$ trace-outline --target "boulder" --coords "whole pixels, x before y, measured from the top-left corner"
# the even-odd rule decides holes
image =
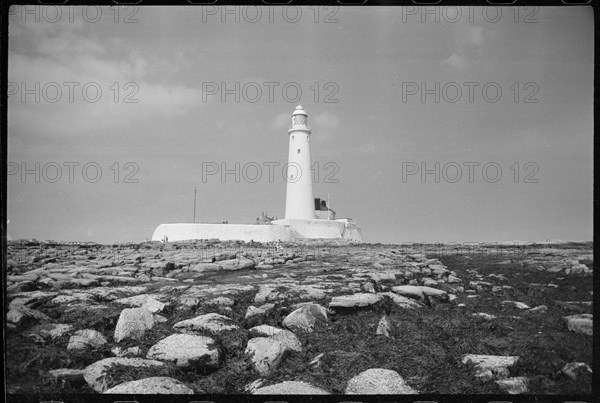
[[[271,338],[263,337],[259,337],[257,338],[253,338],[248,341],[245,353],[249,358],[257,372],[258,372],[262,375],[268,375],[272,370],[278,366],[282,359],[286,350],[285,345],[276,341]]]
[[[564,317],[565,322],[569,331],[573,331],[582,334],[590,336],[594,335],[593,334],[593,314],[579,314],[577,315],[572,315]]]
[[[70,337],[67,348],[69,350],[82,350],[90,348],[97,348],[102,346],[107,343],[106,338],[99,332],[95,330],[91,329],[84,329],[76,332]]]
[[[194,391],[186,386],[181,382],[175,379],[168,377],[152,377],[139,380],[122,383],[111,388],[105,391],[104,394],[183,394],[194,394]]]
[[[152,313],[145,308],[128,308],[121,311],[115,330],[113,339],[116,343],[127,339],[140,340],[143,336],[146,330],[152,329],[154,325],[154,319]]]
[[[357,308],[370,306],[375,304],[383,299],[382,295],[377,294],[365,293],[357,293],[357,294],[337,296],[332,298],[332,300],[329,305],[329,309],[344,308]]]
[[[166,304],[162,303],[151,296],[147,294],[142,294],[131,297],[123,298],[115,300],[114,302],[122,304],[133,307],[139,307],[144,308],[153,313],[159,313],[165,308]]]
[[[148,351],[147,358],[162,361],[174,362],[177,367],[196,367],[215,368],[219,366],[220,354],[216,347],[213,339],[209,337],[190,334],[173,334],[153,345]]]
[[[72,331],[73,327],[72,325],[64,324],[49,324],[44,324],[36,325],[28,329],[25,333],[26,336],[32,338],[36,341],[44,342],[47,339],[55,339],[59,337]]]
[[[325,395],[330,393],[322,389],[305,382],[293,381],[286,381],[281,383],[259,388],[254,390],[253,394],[258,395]]]
[[[250,334],[256,337],[266,337],[277,341],[286,345],[290,350],[300,352],[302,351],[302,346],[300,341],[296,335],[292,332],[288,330],[276,328],[271,326],[265,325],[262,325],[249,329]]]
[[[7,321],[16,325],[23,325],[27,320],[44,321],[51,321],[51,318],[39,311],[20,304],[11,304],[9,311],[7,314],[6,319]]]
[[[573,381],[577,379],[581,373],[587,373],[592,374],[592,370],[588,364],[581,362],[570,362],[565,365],[561,370],[563,374]]]
[[[514,378],[509,378],[496,381],[496,382],[502,391],[509,394],[522,394],[528,392],[528,378],[524,377],[512,377]]]
[[[275,304],[269,303],[268,304],[264,304],[258,307],[250,306],[248,307],[246,312],[245,319],[247,319],[254,316],[263,315],[275,308]]]
[[[398,286],[392,287],[392,292],[408,297],[421,300],[425,300],[425,296],[433,297],[441,301],[445,302],[449,299],[448,295],[445,291],[430,287],[423,286],[407,285]]]
[[[393,292],[383,292],[378,294],[378,295],[390,297],[396,306],[407,309],[418,308],[423,306],[417,302],[413,299],[397,294]]]
[[[395,371],[387,369],[373,368],[362,372],[349,380],[345,390],[345,394],[361,394],[365,395],[380,394],[418,394],[418,392],[407,384],[401,376]]]
[[[508,377],[509,373],[508,367],[516,364],[519,358],[518,356],[505,356],[485,355],[467,354],[462,357],[462,363],[466,364],[470,362],[474,364],[476,369],[475,377],[483,381],[486,381],[494,379],[505,379]]]
[[[96,362],[85,368],[83,376],[88,385],[97,392],[102,393],[107,389],[107,384],[106,379],[107,373],[112,365],[116,364],[124,366],[135,367],[155,367],[164,365],[162,362],[153,360],[146,360],[138,358],[125,358],[111,357]]]
[[[319,321],[325,322],[328,321],[326,308],[318,304],[306,304],[286,316],[282,322],[282,325],[293,331],[313,332],[315,323]]]
[[[239,330],[239,326],[235,325],[229,317],[215,313],[209,313],[190,319],[178,322],[173,327],[174,329],[183,333],[192,333],[190,334],[205,332],[212,334],[218,334],[225,331]]]

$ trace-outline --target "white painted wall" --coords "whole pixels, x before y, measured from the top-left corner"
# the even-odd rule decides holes
[[[169,242],[196,239],[206,239],[217,238],[221,240],[240,240],[248,242],[252,240],[257,242],[288,241],[293,240],[288,228],[284,226],[266,225],[224,224],[177,223],[171,224],[162,224],[157,227],[152,236],[152,241],[162,241],[166,235]]]
[[[311,132],[308,126],[308,115],[299,105],[292,115],[292,126],[289,131],[289,144],[286,195],[285,219],[315,219],[313,192],[313,182],[311,168],[310,143],[310,138]]]

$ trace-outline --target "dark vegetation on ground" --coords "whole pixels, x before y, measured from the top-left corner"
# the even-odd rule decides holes
[[[576,311],[559,303],[563,301],[591,301],[592,277],[559,275],[522,266],[518,258],[506,265],[506,255],[480,254],[427,255],[438,259],[461,278],[464,286],[476,279],[473,270],[485,277],[489,274],[503,275],[507,280],[484,279],[498,285],[512,286],[499,292],[477,291],[478,298],[466,298],[467,293],[457,293],[458,297],[453,303],[436,303],[420,309],[400,309],[389,303],[370,309],[331,315],[330,324],[319,323],[313,333],[298,333],[304,352],[289,354],[280,366],[265,378],[265,385],[290,380],[305,381],[334,393],[343,393],[347,380],[370,367],[396,370],[413,387],[423,393],[502,394],[495,382],[475,381],[473,366],[459,363],[463,354],[519,355],[521,359],[512,370],[512,376],[528,376],[530,393],[580,395],[591,394],[591,376],[583,374],[576,382],[559,373],[566,362],[592,362],[592,337],[567,331],[562,317],[582,311],[591,313],[592,307],[583,307]],[[261,377],[251,367],[244,354],[249,328],[261,324],[281,327],[281,320],[292,311],[291,305],[297,301],[278,301],[276,309],[257,318],[244,319],[248,306],[254,304],[255,290],[236,294],[231,313],[203,305],[186,309],[172,305],[160,313],[168,319],[147,332],[141,340],[120,342],[120,347],[140,346],[143,357],[152,344],[174,332],[172,326],[179,321],[210,312],[226,314],[244,329],[213,336],[223,356],[223,364],[219,369],[207,371],[183,370],[170,365],[159,368],[130,368],[114,365],[107,377],[108,386],[148,376],[171,376],[183,382],[197,393],[221,394],[238,393],[249,383]],[[36,343],[9,328],[6,334],[6,381],[9,393],[96,393],[88,386],[54,382],[47,373],[50,369],[63,368],[81,369],[101,359],[113,356],[109,345],[83,352],[66,350],[68,335],[44,344]],[[74,323],[78,329],[91,328],[111,336],[122,307],[111,306],[101,310],[79,310],[65,311],[57,306],[40,309],[59,323]],[[378,321],[387,310],[394,325],[391,339],[375,334]],[[547,313],[526,312],[500,303],[505,300],[519,301],[532,306],[547,305]],[[495,315],[497,319],[489,322],[470,315],[479,312]],[[326,266],[333,276],[343,273],[343,267]],[[325,352],[318,365],[309,365],[312,359]],[[315,302],[328,306],[329,298]],[[301,277],[302,268],[295,268],[294,273]],[[327,257],[322,262],[337,263]],[[549,283],[557,284],[559,288],[547,287]],[[214,280],[219,282],[219,275],[213,275]],[[221,273],[228,276],[244,274]],[[376,287],[387,285],[385,281]]]

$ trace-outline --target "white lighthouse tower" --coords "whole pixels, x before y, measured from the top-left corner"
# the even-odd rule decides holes
[[[254,241],[258,242],[293,241],[308,239],[341,239],[362,242],[361,228],[349,218],[335,219],[335,214],[313,197],[313,181],[311,168],[310,145],[311,130],[308,124],[308,115],[300,104],[293,112],[289,131],[289,151],[288,156],[285,218],[271,221],[263,225],[249,224],[177,223],[160,224],[155,230],[152,237],[152,241],[179,241],[197,239],[209,239]],[[324,211],[328,217],[321,218]]]
[[[308,125],[308,115],[304,110],[302,106],[298,105],[292,115],[290,129],[288,130],[289,138],[289,151],[288,156],[285,219],[315,219],[315,208],[313,194],[313,181],[311,168],[310,145],[310,139],[311,131]]]

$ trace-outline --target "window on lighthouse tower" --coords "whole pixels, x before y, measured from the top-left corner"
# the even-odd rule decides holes
[[[299,154],[301,150],[299,149],[297,149],[297,153]]]

